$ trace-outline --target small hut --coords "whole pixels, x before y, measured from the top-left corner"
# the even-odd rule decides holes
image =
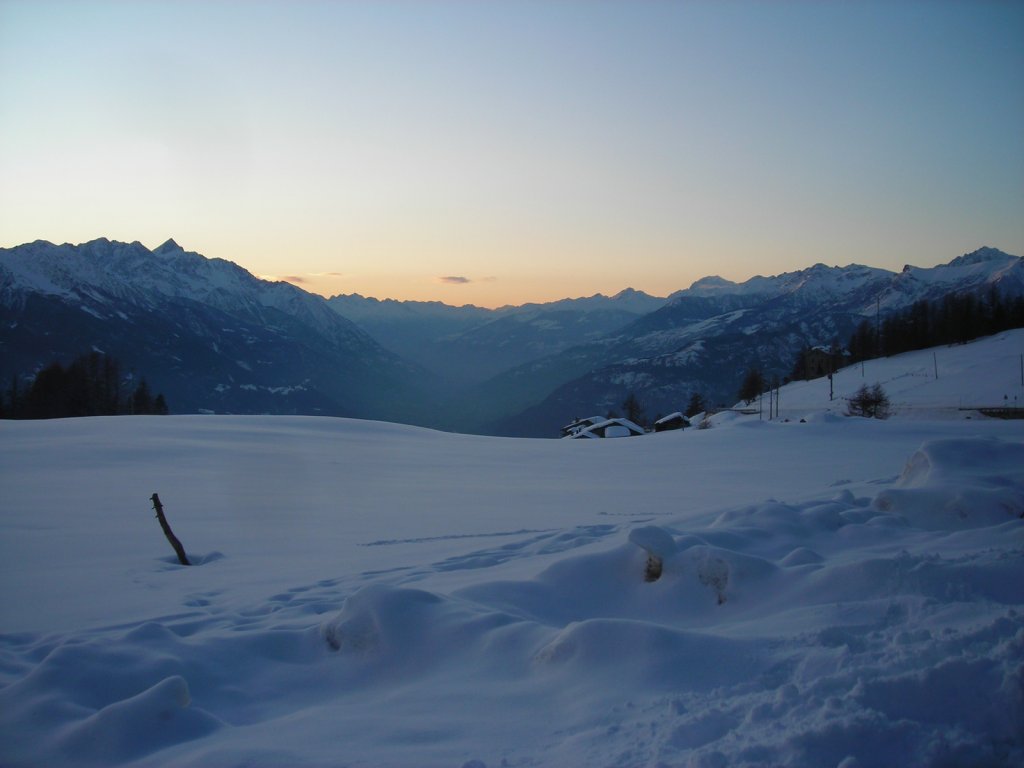
[[[676,411],[658,420],[654,423],[654,431],[659,432],[683,429],[687,428],[691,426],[691,421],[681,412]]]

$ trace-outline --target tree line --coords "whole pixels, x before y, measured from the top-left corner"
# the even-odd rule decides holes
[[[789,375],[780,379],[776,374],[769,377],[756,365],[746,369],[736,399],[750,404],[767,391],[796,380],[827,375],[846,365],[869,359],[937,346],[966,342],[981,337],[1024,326],[1024,296],[1005,297],[996,285],[981,293],[952,293],[936,300],[922,300],[882,318],[862,320],[851,336],[846,351],[835,339],[828,349],[814,350],[806,346],[798,351]],[[879,388],[862,388],[851,400],[850,414],[881,418],[888,416],[889,403],[884,391]],[[621,407],[626,417],[641,426],[647,425],[644,409],[635,393],[630,392]],[[693,392],[684,413],[688,417],[707,411],[706,399],[699,393]],[[608,418],[619,416],[618,411],[608,412]]]
[[[132,388],[130,379],[122,377],[118,361],[109,355],[93,351],[79,357],[66,367],[59,362],[54,362],[37,373],[23,390],[19,383],[26,377],[14,376],[8,390],[0,395],[0,418],[13,419],[37,419],[113,415],[167,415],[169,410],[163,393],[153,394],[144,377]]]
[[[852,334],[848,345],[849,361],[853,363],[877,357],[890,356],[904,352],[948,344],[961,343],[1014,328],[1024,327],[1024,296],[1006,298],[996,286],[992,286],[985,294],[963,293],[949,294],[938,300],[920,300],[904,310],[895,312],[880,320],[863,320]]]
[[[806,346],[799,350],[790,373],[781,383],[827,375],[846,365],[878,357],[885,357],[915,350],[970,341],[977,338],[1024,326],[1024,296],[1006,298],[996,285],[981,293],[952,293],[936,300],[921,300],[904,309],[879,318],[862,320],[850,337],[845,351],[835,339],[827,350],[818,351],[815,364],[811,365],[812,348]],[[749,404],[770,386],[778,386],[774,381],[770,384],[760,369],[755,366],[746,371],[737,398]],[[876,408],[869,401],[865,410],[873,412]]]

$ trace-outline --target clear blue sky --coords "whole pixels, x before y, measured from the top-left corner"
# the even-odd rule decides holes
[[[0,246],[40,239],[74,243],[102,236],[155,246],[169,237],[205,255],[230,259],[260,275],[292,279],[310,290],[498,305],[614,291],[630,286],[663,295],[710,273],[737,280],[801,268],[813,263],[929,266],[985,244],[1024,254],[1024,2],[560,2],[386,2],[197,2],[0,0]]]

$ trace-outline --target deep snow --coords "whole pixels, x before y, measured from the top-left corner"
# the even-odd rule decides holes
[[[830,405],[827,379],[784,387],[779,421],[723,413],[713,428],[606,441],[515,440],[454,435],[383,423],[296,417],[125,417],[0,424],[0,765],[370,766],[941,765],[1024,763],[1024,425],[956,410],[962,399],[996,406],[1023,394],[1013,375],[1024,337],[1017,332],[969,345],[912,354],[839,373]],[[881,381],[899,407],[886,422],[841,417],[843,395],[861,383]],[[149,508],[154,490],[196,566],[179,567]],[[661,579],[643,580],[649,554],[663,559]]]

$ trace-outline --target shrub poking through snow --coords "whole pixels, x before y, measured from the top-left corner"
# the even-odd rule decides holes
[[[645,582],[655,582],[662,576],[664,558],[673,553],[676,548],[675,540],[669,532],[662,528],[655,526],[643,526],[632,530],[629,535],[630,542],[642,548],[648,555],[645,566],[644,577]]]
[[[663,563],[661,558],[652,554],[648,556],[645,567],[644,578],[645,582],[655,582],[661,577],[663,568]]]
[[[699,566],[698,577],[702,584],[712,588],[715,593],[718,605],[723,605],[726,601],[725,591],[729,578],[729,567],[725,561],[716,557],[710,557]]]

